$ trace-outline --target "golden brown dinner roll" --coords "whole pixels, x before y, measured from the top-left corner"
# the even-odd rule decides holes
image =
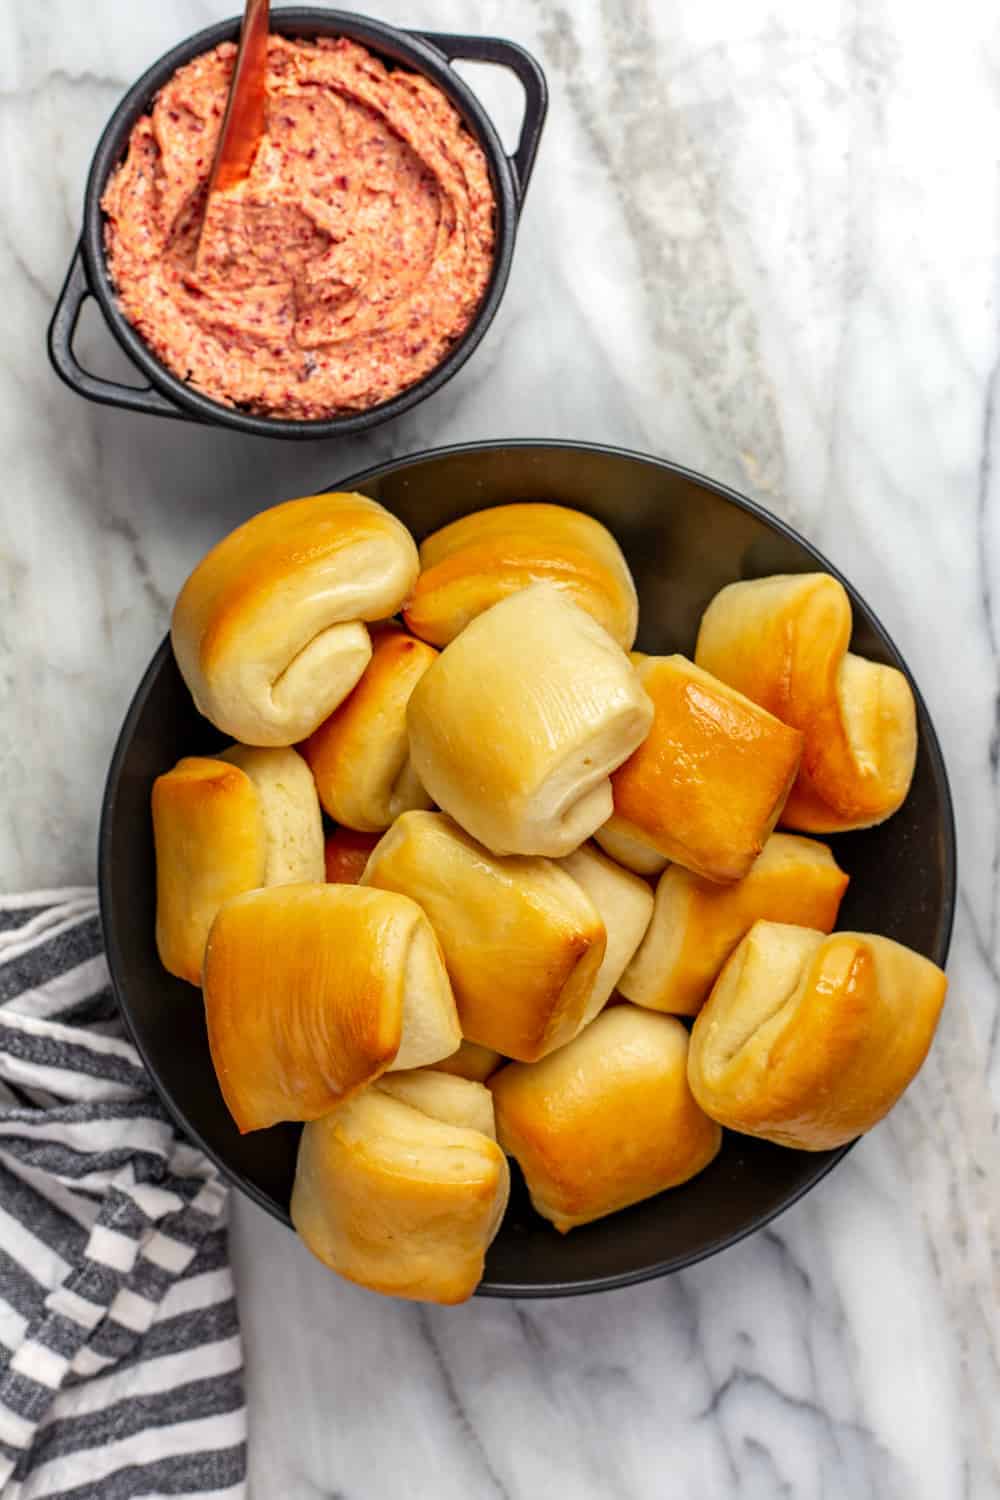
[[[780,575],[728,585],[715,597],[702,618],[696,653],[697,662],[805,734],[800,773],[780,819],[784,826],[814,832],[830,832],[869,826],[885,820],[901,806],[911,784],[917,748],[916,710],[911,688],[902,673],[848,652],[853,618],[847,592],[835,578],[819,574]]]
[[[325,877],[328,882],[354,884],[359,883],[371,851],[377,844],[381,835],[360,833],[354,830],[338,827],[326,836],[324,849],[325,857]]]
[[[629,756],[649,730],[653,710],[625,653],[594,620],[549,582],[518,591],[478,616],[442,653],[421,679],[409,700],[408,721],[413,767],[433,800],[493,852],[562,856],[574,850],[612,813],[609,773]]]
[[[447,1073],[472,1081],[483,1083],[494,1073],[504,1060],[499,1052],[464,1039],[457,1051],[434,1065],[436,1070]]]
[[[199,985],[206,940],[217,910],[229,898],[264,884],[268,845],[259,794],[249,777],[242,769],[214,758],[185,757],[171,770],[155,780],[151,797],[156,864],[156,941],[161,962],[170,973]]]
[[[699,1010],[729,955],[757,919],[803,925],[828,934],[833,928],[848,879],[825,844],[794,835],[772,834],[745,879],[724,887],[673,864],[658,880],[654,915],[639,949],[617,984],[622,994],[641,1006],[674,1014],[693,1015]]]
[[[626,869],[648,878],[658,875],[665,869],[668,863],[667,857],[652,846],[634,835],[617,815],[613,815],[595,832],[594,839],[610,858]]]
[[[946,977],[934,963],[885,937],[848,932],[826,935],[797,926],[758,921],[731,955],[693,1027],[689,1063],[690,1086],[702,1107],[724,1126],[794,1148],[819,1151],[835,1148],[870,1128],[888,1112],[920,1068],[930,1046],[947,987]]]
[[[421,572],[404,616],[411,631],[437,646],[447,645],[470,621],[502,599],[524,587],[548,579],[597,620],[620,646],[628,650],[634,641],[638,620],[638,601],[631,574],[617,542],[602,524],[577,510],[546,503],[517,503],[481,510],[453,522],[426,538],[420,547]]]
[[[450,1124],[477,1130],[492,1139],[496,1139],[493,1099],[488,1089],[481,1083],[447,1073],[436,1064],[432,1067],[385,1074],[373,1086],[432,1117]]]
[[[606,947],[605,956],[583,1014],[582,1025],[587,1025],[598,1015],[610,997],[647,930],[653,911],[653,894],[647,882],[622,868],[590,845],[585,845],[559,862],[562,868],[575,879],[592,901],[606,929]]]
[[[499,1144],[520,1163],[535,1209],[562,1232],[600,1218],[690,1179],[718,1154],[722,1131],[696,1104],[687,1083],[688,1035],[680,1021],[623,1004],[608,1008],[571,1043],[535,1065],[509,1064],[491,1078]]]
[[[362,883],[409,896],[426,912],[441,944],[451,980],[464,1037],[510,1057],[533,1061],[571,1038],[581,1025],[605,957],[606,931],[596,907],[578,883],[554,862],[536,857],[492,855],[444,814],[414,811],[400,816],[372,853]]]
[[[339,1274],[372,1290],[393,1296],[450,1304],[470,1297],[482,1277],[485,1253],[502,1220],[509,1193],[509,1171],[502,1150],[486,1133],[451,1122],[449,1109],[436,1118],[428,1095],[418,1108],[376,1087],[367,1089],[329,1115],[305,1126],[301,1139],[291,1203],[291,1221],[310,1251]],[[449,1082],[475,1091],[480,1086],[451,1078]]]
[[[222,1092],[241,1133],[286,1120],[309,1120],[326,1113],[388,1068],[412,1068],[454,1053],[461,1041],[452,995],[438,943],[426,918],[413,901],[393,893],[340,884],[302,884],[251,891],[224,904],[212,925],[205,956],[203,982],[210,1049]]]
[[[384,625],[371,632],[372,658],[352,692],[300,747],[311,768],[324,809],[339,823],[361,831],[384,831],[401,812],[431,806],[430,800],[414,774],[410,760],[406,720],[407,702],[417,682],[437,656],[433,648],[394,625]]]
[[[325,879],[322,818],[315,782],[304,759],[292,748],[257,748],[235,745],[219,754],[219,759],[237,766],[247,774],[258,791],[266,841],[265,871],[261,885],[273,885]]]
[[[214,916],[225,900],[251,888],[324,878],[321,812],[313,779],[303,759],[293,749],[259,749],[236,745],[212,758],[188,757],[154,783],[152,803],[157,864],[157,933],[161,960],[169,971],[195,984],[199,983],[206,940]]]
[[[364,622],[386,618],[398,610],[411,591],[418,571],[417,548],[405,527],[377,503],[361,495],[332,493],[286,502],[259,513],[220,541],[196,567],[181,590],[173,613],[172,640],[177,662],[200,712],[221,730],[247,745],[287,746],[308,736],[346,696],[363,672],[372,651]]]
[[[670,860],[715,881],[733,881],[745,877],[777,821],[798,768],[802,736],[750,700],[679,655],[644,658],[636,668],[640,683],[655,705],[655,718],[649,735],[629,759],[612,775],[615,812],[623,832],[655,847]]]

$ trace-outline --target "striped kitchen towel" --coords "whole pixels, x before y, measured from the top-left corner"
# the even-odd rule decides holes
[[[110,989],[94,890],[78,888],[0,899],[0,1497],[4,1500],[113,1500],[165,1496],[237,1500],[245,1495],[246,1423],[241,1341],[226,1239],[226,1190],[207,1158],[179,1138],[155,1096],[135,1049],[125,1038]]]

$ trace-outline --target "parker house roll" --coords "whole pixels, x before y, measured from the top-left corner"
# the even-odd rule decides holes
[[[621,818],[612,812],[611,817],[594,833],[594,840],[609,857],[625,869],[649,879],[660,874],[668,864],[667,857],[652,845],[638,837]],[[648,654],[632,650],[629,654],[632,664],[637,668],[648,658]]]
[[[325,866],[325,877],[328,882],[354,884],[359,883],[371,852],[378,842],[380,835],[362,833],[339,826],[326,835],[324,846]]]
[[[537,582],[549,580],[601,624],[625,651],[632,647],[638,624],[638,601],[631,573],[616,540],[602,524],[579,511],[548,503],[515,503],[478,511],[448,525],[427,537],[419,547],[421,572],[404,616],[412,632],[436,646],[445,646],[477,616],[508,595]]]
[[[324,846],[322,818],[316,786],[308,765],[293,748],[258,748],[234,745],[219,753],[219,759],[237,766],[247,774],[257,790],[264,824],[266,847],[264,878],[261,884],[266,886],[324,879]]]
[[[437,1071],[448,1073],[470,1081],[485,1083],[488,1079],[505,1060],[499,1052],[464,1039],[457,1051],[434,1065]]]
[[[489,1092],[477,1083],[430,1072],[395,1076],[367,1089],[330,1114],[303,1127],[290,1209],[293,1225],[311,1252],[341,1275],[378,1293],[451,1305],[468,1299],[482,1278],[485,1253],[500,1225],[509,1195],[509,1168],[494,1136]]]
[[[491,1139],[496,1139],[493,1099],[489,1091],[482,1083],[447,1073],[436,1066],[392,1073],[383,1075],[375,1086],[381,1091],[447,1123],[477,1130]]]
[[[322,806],[335,821],[358,831],[383,832],[402,811],[430,807],[432,803],[412,770],[406,722],[406,707],[414,687],[438,654],[433,648],[394,625],[383,625],[371,631],[372,657],[361,678],[348,696],[300,747],[313,772]]]
[[[423,911],[405,896],[343,884],[305,884],[252,891],[228,901],[220,910],[210,933],[205,957],[203,985],[211,1055],[225,1100],[241,1133],[283,1121],[316,1119],[388,1069],[427,1065],[456,1051],[461,1039],[454,1003],[439,945]]]
[[[416,773],[434,802],[495,853],[564,856],[585,841],[612,813],[609,774],[627,758],[650,730],[652,707],[627,656],[600,625],[549,582],[513,594],[475,618],[444,650],[415,687],[408,708],[411,755]]]
[[[231,897],[253,888],[295,881],[322,879],[323,857],[321,816],[312,775],[295,750],[251,750],[235,745],[217,757],[187,757],[153,783],[152,803],[157,885],[157,947],[166,970],[193,984],[200,984],[202,962],[209,929],[220,906]]]
[[[729,955],[757,919],[803,925],[828,934],[833,929],[848,880],[825,844],[799,836],[774,833],[744,879],[727,886],[708,881],[677,865],[670,866],[658,881],[653,917],[639,949],[618,982],[619,991],[633,1002],[649,1008],[681,1015],[696,1015]]]
[[[801,770],[781,817],[785,827],[814,832],[832,832],[870,826],[884,821],[902,805],[911,784],[917,749],[916,711],[912,692],[903,673],[848,652],[853,622],[850,601],[841,583],[826,574],[780,575],[732,584],[720,591],[703,615],[695,661],[805,734]]]
[[[711,1162],[721,1146],[721,1130],[695,1102],[687,1082],[688,1033],[678,1020],[625,1005],[608,1008],[571,1043],[537,1064],[509,1064],[491,1078],[499,1143],[520,1164],[535,1209],[561,1232],[600,1218],[689,1180]]]
[[[714,881],[731,882],[746,876],[778,819],[797,772],[802,742],[801,734],[680,655],[643,658],[636,669],[641,685],[654,704],[655,715],[649,735],[612,777],[614,808],[620,830],[655,848],[668,859]]]
[[[195,568],[178,596],[172,620],[172,642],[178,665],[200,712],[225,733],[250,746],[288,746],[307,737],[349,693],[367,665],[372,651],[365,623],[395,614],[409,595],[419,570],[416,546],[405,527],[380,505],[362,495],[332,493],[286,502],[259,513],[220,541]]]
[[[362,884],[401,893],[420,904],[439,939],[452,984],[463,1037],[506,1056],[531,1061],[569,1040],[579,1030],[599,978],[606,951],[606,931],[598,909],[577,881],[557,864],[541,857],[493,856],[444,814],[416,811],[401,816],[372,852]]]
[[[692,1030],[688,1077],[699,1104],[725,1127],[790,1147],[817,1151],[837,1148],[873,1126],[890,1110],[920,1068],[931,1043],[947,987],[946,977],[934,963],[885,937],[849,932],[826,935],[802,927],[759,921],[731,955]]]
[[[595,833],[594,839],[607,855],[624,868],[648,878],[659,875],[667,866],[669,862],[666,856],[628,830],[628,826],[617,815],[613,814]]]
[[[585,845],[558,863],[582,888],[592,901],[606,929],[605,956],[583,1014],[582,1025],[587,1025],[598,1015],[611,996],[646,933],[654,908],[653,895],[647,882],[620,867],[592,846]]]

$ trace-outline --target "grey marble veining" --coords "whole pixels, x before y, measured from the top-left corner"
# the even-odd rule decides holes
[[[675,1496],[990,1500],[999,1493],[998,1406],[1000,999],[1000,449],[998,305],[1000,282],[1000,26],[979,0],[956,0],[946,11],[896,0],[669,0],[381,0],[370,8],[396,24],[509,35],[538,53],[550,77],[552,107],[504,306],[480,351],[452,384],[407,417],[358,441],[299,445],[258,442],[87,406],[58,384],[44,359],[44,329],[76,238],[89,154],[116,99],[144,67],[179,38],[236,8],[235,0],[8,1],[0,10],[0,455],[0,703],[0,880],[6,888],[91,878],[100,787],[116,730],[182,578],[208,544],[254,508],[312,489],[383,458],[451,441],[494,436],[584,436],[664,454],[736,485],[797,525],[850,575],[890,629],[917,674],[941,735],[957,801],[961,885],[948,1006],[931,1058],[909,1095],[820,1188],[759,1236],[668,1281],[567,1303],[476,1302],[450,1312],[389,1303],[332,1280],[282,1228],[243,1200],[234,1204],[234,1248],[249,1358],[252,1475],[255,1500],[382,1500],[382,1496],[671,1500]],[[512,140],[518,92],[495,73],[467,71]],[[82,330],[85,358],[109,373],[128,369],[95,318]]]

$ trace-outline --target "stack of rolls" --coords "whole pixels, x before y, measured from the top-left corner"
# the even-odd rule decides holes
[[[536,1211],[564,1234],[687,1182],[719,1154],[723,1127],[803,1150],[829,1150],[869,1128],[888,1111],[919,1068],[933,1036],[947,981],[930,961],[881,936],[834,930],[848,878],[817,834],[869,826],[895,813],[908,792],[917,747],[913,694],[901,673],[850,654],[850,600],[827,575],[752,580],[726,587],[706,609],[693,657],[634,653],[639,603],[617,541],[596,519],[555,504],[516,503],[466,515],[417,544],[398,520],[369,497],[333,493],[273,506],[225,537],[194,570],[179,596],[171,629],[176,658],[200,712],[229,740],[213,755],[187,756],[153,784],[158,949],[165,969],[202,990],[211,1055],[228,1110],[241,1133],[292,1120],[303,1126],[290,1213],[305,1244],[339,1274],[386,1294],[451,1304],[473,1294],[508,1201],[510,1155],[519,1165]]]

